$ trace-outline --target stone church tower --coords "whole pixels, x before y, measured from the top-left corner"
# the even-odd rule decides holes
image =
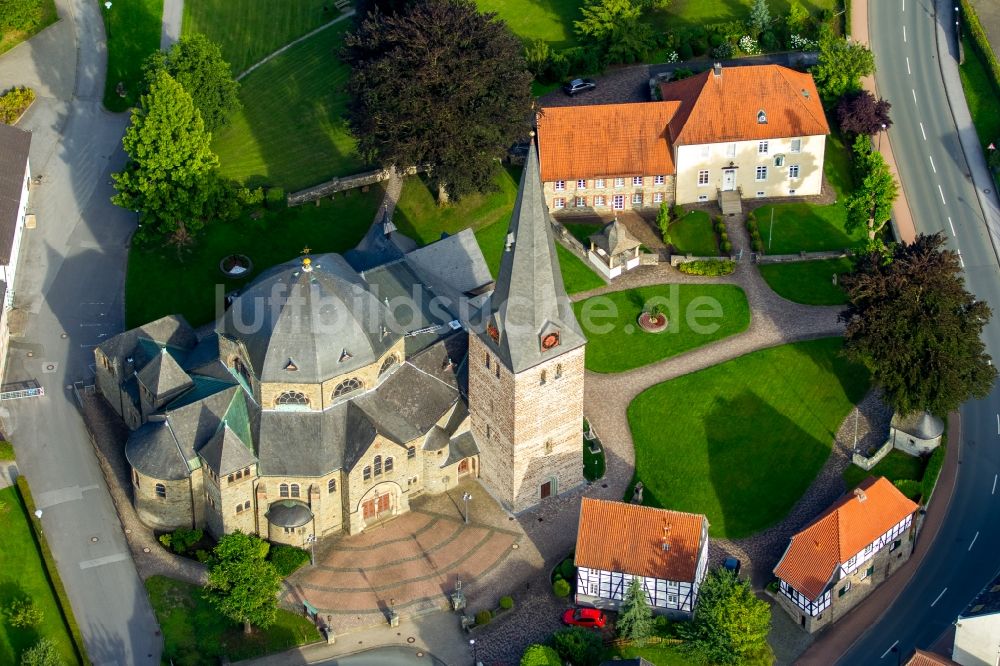
[[[546,498],[583,484],[582,435],[585,339],[564,288],[540,178],[536,148],[532,140],[509,227],[495,290],[481,311],[480,330],[470,336],[468,361],[469,373],[469,401],[473,430],[481,450],[481,479],[506,509],[519,513]]]

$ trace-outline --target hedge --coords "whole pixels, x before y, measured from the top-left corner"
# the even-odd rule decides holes
[[[86,664],[91,663],[87,655],[81,632],[73,614],[68,595],[62,582],[53,556],[44,535],[40,533],[38,522],[34,517],[36,507],[25,476],[18,476],[16,480],[16,487],[27,509],[31,519],[32,532],[35,543],[42,555],[45,570],[49,581],[56,595],[61,615],[70,633],[74,647],[80,662]]]
[[[0,97],[0,123],[11,125],[17,121],[33,102],[35,99],[35,93],[31,88],[21,87],[13,87],[3,93]]]
[[[966,17],[966,24],[976,46],[987,63],[992,74],[994,85],[997,91],[1000,91],[1000,63],[991,47],[985,30],[969,0],[961,0],[961,5]]]
[[[679,264],[677,267],[680,272],[692,275],[707,276],[720,276],[732,274],[735,270],[735,262],[731,260],[697,260]]]
[[[928,504],[932,496],[946,456],[946,439],[944,436],[941,443],[932,453],[925,468],[923,477],[921,481],[921,493],[922,501],[924,505]]]

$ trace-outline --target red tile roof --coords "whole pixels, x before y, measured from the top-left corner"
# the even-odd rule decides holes
[[[918,506],[906,497],[889,481],[883,477],[877,479],[870,477],[859,485],[857,490],[842,497],[823,514],[793,537],[784,555],[774,570],[776,576],[810,599],[818,599],[837,568],[908,516],[916,511]]]
[[[653,508],[621,502],[584,498],[581,504],[575,560],[577,566],[681,582],[694,582],[703,533],[707,536],[708,523],[705,516]],[[668,545],[667,551],[663,548],[664,536]]]
[[[917,649],[914,654],[905,664],[905,666],[959,666],[958,663],[949,658],[933,653]]]
[[[623,177],[637,175],[669,175],[675,173],[672,149],[668,140],[668,125],[680,103],[649,102],[603,105],[542,108],[537,118],[540,173],[543,183],[558,180]]]
[[[671,141],[677,145],[700,144],[829,134],[830,129],[811,75],[776,65],[724,67],[718,76],[711,70],[680,81],[663,83],[660,87],[662,100],[680,102],[681,106],[670,122]],[[762,109],[766,115],[767,123],[758,123],[758,114]]]

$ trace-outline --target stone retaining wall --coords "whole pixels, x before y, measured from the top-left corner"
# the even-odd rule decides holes
[[[754,254],[755,262],[760,264],[781,263],[824,260],[851,257],[852,253],[846,249],[845,250],[818,252],[801,252],[797,254],[779,255],[772,255]]]
[[[890,439],[871,455],[867,457],[858,452],[854,452],[852,456],[852,463],[865,470],[869,471],[879,462],[888,455],[893,448],[893,444]]]
[[[287,195],[287,205],[291,207],[318,200],[346,190],[369,186],[387,180],[392,176],[393,167],[370,171],[343,177],[334,178],[324,183]],[[409,167],[400,171],[400,175],[412,175],[426,170],[425,168]]]

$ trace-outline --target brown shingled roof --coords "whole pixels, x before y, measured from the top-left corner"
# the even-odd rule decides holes
[[[958,663],[949,658],[933,653],[917,649],[914,654],[905,664],[905,666],[959,666]]]
[[[573,179],[623,177],[637,175],[670,175],[676,172],[667,130],[668,123],[679,107],[679,103],[648,102],[584,106],[550,107],[542,109],[537,118],[540,173],[542,182]]]
[[[821,595],[837,568],[917,509],[918,505],[908,499],[888,479],[869,477],[859,485],[857,490],[842,497],[823,514],[793,537],[784,555],[774,570],[776,576],[810,599],[816,599]]]
[[[660,509],[621,502],[585,498],[581,502],[575,560],[577,566],[681,582],[694,582],[703,532],[707,535],[707,521],[705,516]],[[662,549],[665,535],[669,549]]]
[[[671,141],[678,145],[700,144],[807,136],[828,134],[830,130],[812,75],[776,65],[724,67],[718,77],[713,69],[680,81],[663,83],[660,87],[662,100],[680,102],[680,109],[670,121]],[[762,109],[766,115],[767,123],[758,123],[758,114]]]

